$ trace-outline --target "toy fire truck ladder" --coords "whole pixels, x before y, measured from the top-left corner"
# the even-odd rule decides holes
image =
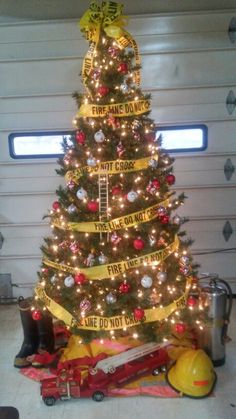
[[[153,342],[142,345],[136,348],[131,349],[117,355],[111,356],[103,360],[99,361],[96,365],[95,370],[101,370],[105,373],[114,373],[117,367],[149,354],[162,348],[170,345],[171,341],[167,341],[160,344]]]
[[[99,217],[100,221],[103,221],[105,217],[106,220],[107,219],[108,211],[108,196],[109,198],[108,189],[108,175],[104,175],[99,175],[98,179],[99,197]],[[102,233],[100,233],[100,238],[102,241]],[[108,238],[108,232],[107,234],[107,240]]]

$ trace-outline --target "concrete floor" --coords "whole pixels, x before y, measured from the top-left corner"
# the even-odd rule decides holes
[[[151,397],[107,398],[101,403],[96,403],[89,399],[72,400],[64,402],[59,401],[52,407],[45,406],[39,394],[39,384],[21,375],[18,370],[13,367],[13,360],[22,343],[22,332],[18,310],[16,305],[0,306],[0,406],[15,406],[19,411],[21,419],[91,419],[177,419],[181,418],[226,419],[236,418],[236,302],[235,300],[228,334],[233,340],[226,345],[226,364],[216,369],[218,379],[215,390],[215,397],[197,400],[186,398],[166,399]]]

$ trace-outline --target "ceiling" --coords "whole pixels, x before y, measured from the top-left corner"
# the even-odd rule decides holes
[[[78,18],[89,8],[90,0],[0,0],[0,23],[9,22],[13,22],[31,20],[71,19]],[[236,4],[235,0],[124,0],[120,2],[124,5],[124,14],[128,15],[173,12],[183,12],[205,10],[224,10],[236,9]]]

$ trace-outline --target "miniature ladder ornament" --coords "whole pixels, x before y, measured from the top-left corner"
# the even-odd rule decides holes
[[[91,373],[96,374],[98,370],[102,370],[105,373],[114,373],[117,367],[132,361],[138,358],[142,357],[151,353],[167,346],[172,342],[166,341],[160,344],[154,342],[148,343],[132,349],[126,351],[120,354],[115,355],[107,358],[98,362],[95,367]]]
[[[100,221],[103,221],[105,217],[107,220],[108,214],[108,175],[99,175],[98,179],[99,199],[99,217]],[[100,238],[102,241],[102,233],[100,233]],[[109,233],[107,233],[107,241],[109,237]]]

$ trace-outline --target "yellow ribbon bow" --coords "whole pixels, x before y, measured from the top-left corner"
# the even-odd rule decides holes
[[[86,80],[93,67],[93,60],[99,39],[101,28],[110,37],[115,39],[120,48],[124,48],[130,45],[133,47],[135,54],[136,66],[140,66],[140,58],[137,44],[130,34],[122,28],[127,24],[127,17],[122,15],[123,5],[111,1],[103,2],[101,6],[92,1],[89,8],[84,14],[80,20],[79,24],[82,32],[85,33],[86,39],[91,43],[88,51],[84,59],[82,70],[82,76],[85,86],[86,84]],[[138,69],[135,72],[135,82],[140,85],[140,75]]]

